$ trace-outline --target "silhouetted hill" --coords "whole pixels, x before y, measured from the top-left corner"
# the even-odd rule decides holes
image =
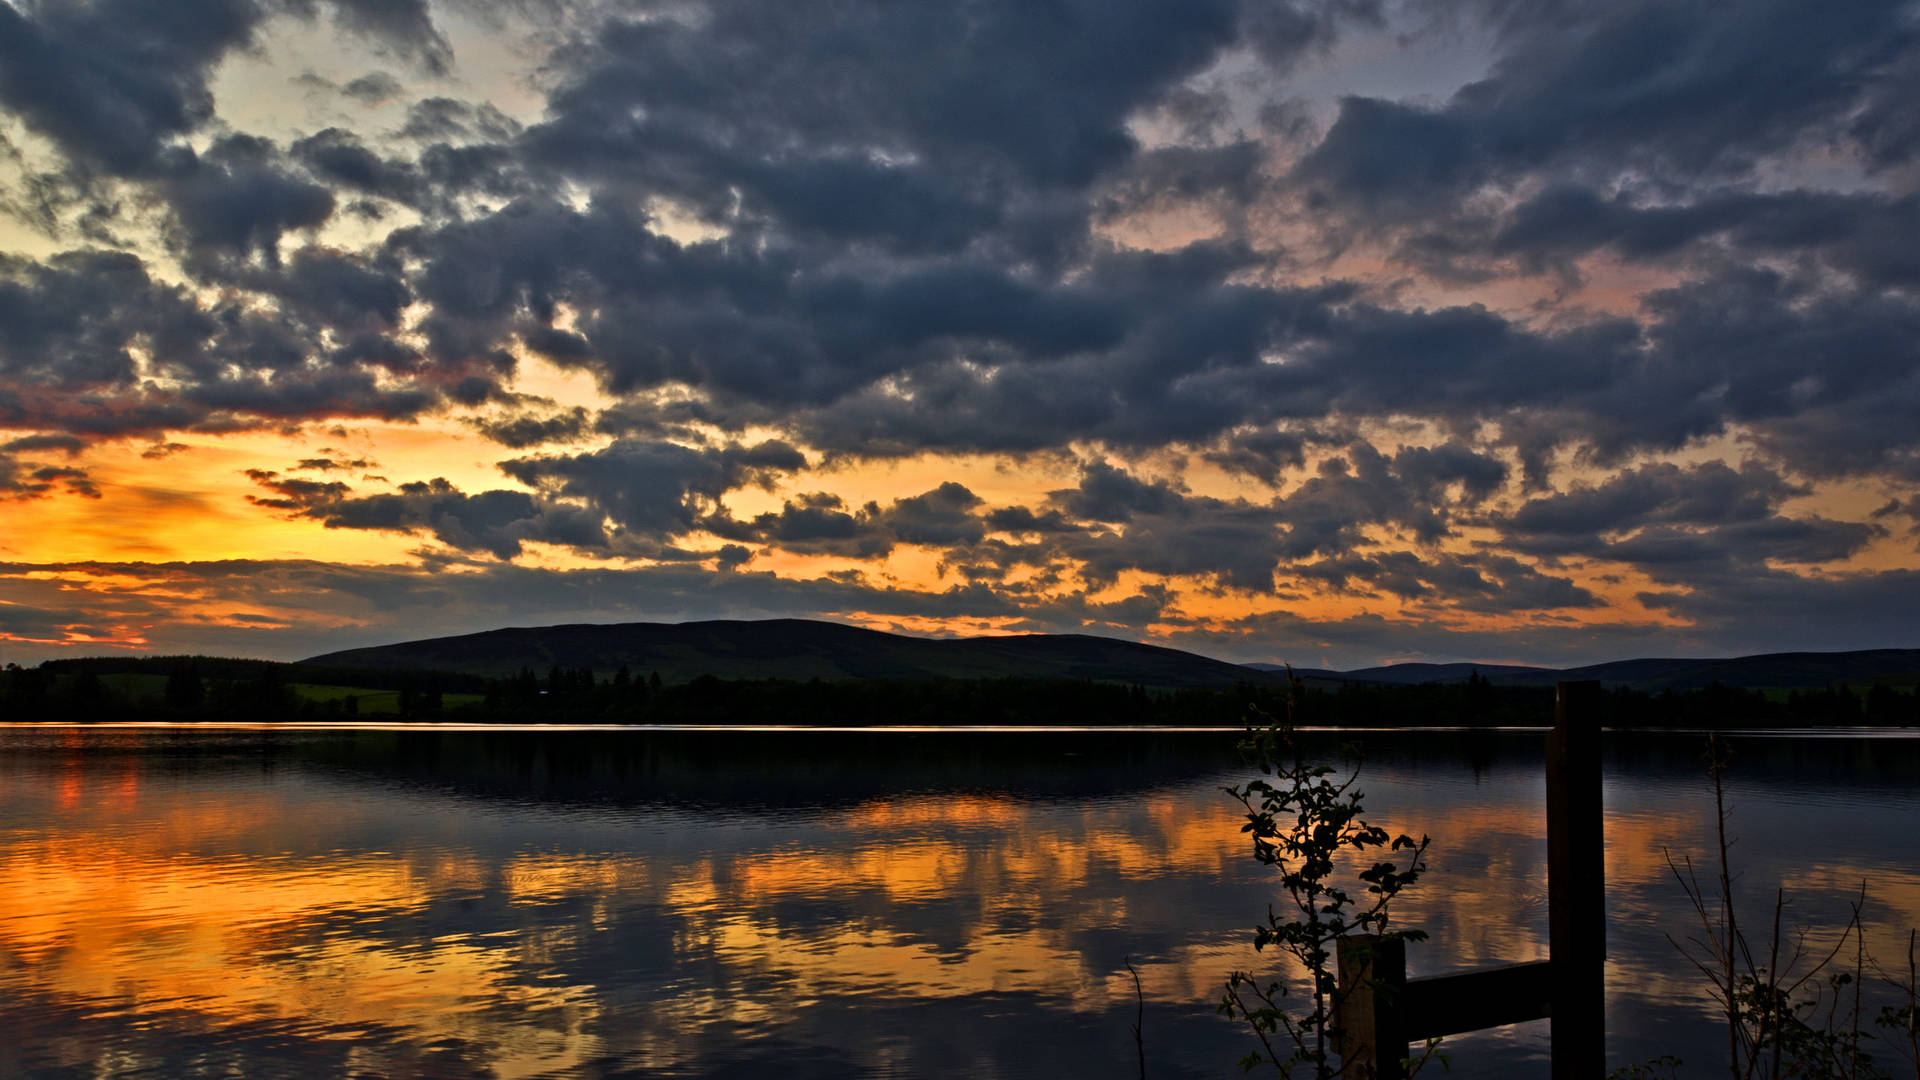
[[[657,671],[666,682],[685,682],[706,674],[723,679],[868,679],[999,678],[1092,680],[1162,687],[1214,687],[1275,681],[1247,668],[1171,649],[1087,635],[1029,635],[944,639],[920,638],[819,621],[787,620],[569,625],[504,629],[335,652],[300,662],[330,668],[413,669],[505,676],[527,667],[543,673],[553,666],[591,668],[605,676],[624,665],[640,677]]]
[[[1460,663],[1441,664],[1423,663],[1404,663],[1341,672],[1323,669],[1295,668],[1295,674],[1305,680],[1357,681],[1413,685],[1432,682],[1464,682],[1475,671],[1492,681],[1507,684],[1528,684],[1530,679],[1542,676],[1550,683],[1566,677],[1551,669],[1524,666]],[[1285,670],[1281,665],[1251,664],[1246,666],[1269,672]]]
[[[1713,684],[1750,689],[1813,689],[1844,682],[1882,682],[1894,685],[1920,684],[1920,649],[1883,649],[1842,652],[1792,652],[1719,659],[1679,658],[1641,658],[1563,669],[1508,665],[1459,663],[1445,664],[1407,663],[1342,672],[1311,670],[1313,680],[1403,684],[1464,682],[1475,671],[1497,686],[1548,686],[1562,680],[1590,679],[1643,691],[1700,689]],[[1277,665],[1245,665],[1266,672],[1279,670]],[[1310,676],[1307,669],[1297,669],[1303,678]]]

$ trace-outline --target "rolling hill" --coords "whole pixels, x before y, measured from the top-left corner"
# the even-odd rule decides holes
[[[1842,652],[1788,652],[1732,658],[1639,658],[1564,669],[1509,665],[1454,663],[1445,664],[1409,663],[1345,671],[1300,670],[1301,676],[1315,682],[1337,681],[1403,684],[1462,682],[1474,671],[1498,686],[1550,686],[1559,681],[1591,679],[1648,692],[1697,689],[1716,683],[1746,689],[1811,689],[1844,682],[1860,683],[1885,682],[1897,685],[1920,684],[1920,649],[1885,649]],[[1246,665],[1270,673],[1280,669],[1275,664]]]
[[[1235,665],[1178,650],[1089,635],[1026,635],[931,639],[807,619],[659,623],[589,624],[510,628],[334,652],[299,662],[304,666],[364,670],[435,670],[499,677],[526,667],[542,673],[554,665],[609,673],[624,665],[641,676],[657,671],[666,682],[686,682],[705,674],[724,679],[964,679],[1005,677],[1119,682],[1173,688],[1278,682],[1280,664]],[[1920,684],[1920,648],[1843,652],[1792,652],[1729,658],[1641,658],[1563,669],[1518,665],[1409,663],[1342,671],[1295,668],[1308,685],[1326,688],[1345,682],[1406,684],[1462,682],[1475,671],[1498,686],[1550,686],[1559,680],[1591,679],[1644,691],[1697,689],[1715,683],[1750,689],[1811,689],[1840,682]]]
[[[542,674],[551,667],[591,667],[603,676],[624,665],[641,677],[657,671],[666,682],[685,682],[706,674],[725,679],[845,679],[1018,678],[1092,680],[1174,688],[1231,686],[1240,682],[1269,683],[1274,677],[1252,669],[1172,649],[1087,635],[1027,635],[945,639],[920,638],[819,621],[785,620],[563,625],[504,629],[335,652],[300,662],[330,668],[439,670],[503,677],[527,666]]]

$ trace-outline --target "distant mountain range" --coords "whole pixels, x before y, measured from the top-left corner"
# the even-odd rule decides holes
[[[1237,665],[1170,648],[1086,635],[1026,635],[930,639],[811,620],[780,619],[759,621],[724,620],[681,623],[580,624],[505,629],[334,652],[300,662],[333,669],[448,671],[498,677],[529,667],[542,674],[552,666],[593,668],[604,677],[624,665],[641,678],[657,671],[667,682],[685,682],[706,674],[725,679],[959,679],[1011,677],[1133,683],[1166,688],[1215,687],[1279,681],[1280,664]],[[1920,648],[1845,652],[1794,652],[1725,659],[1646,658],[1564,669],[1512,665],[1410,663],[1343,671],[1296,667],[1296,675],[1317,686],[1353,682],[1404,684],[1465,681],[1475,671],[1497,685],[1548,686],[1560,680],[1593,679],[1646,691],[1695,689],[1715,682],[1745,688],[1813,688],[1844,681],[1880,681],[1903,685],[1920,684]]]
[[[592,668],[603,678],[624,665],[641,678],[657,671],[665,682],[685,682],[706,674],[725,679],[967,679],[1007,677],[1121,682],[1168,688],[1224,687],[1243,682],[1273,683],[1278,678],[1249,668],[1173,649],[1087,635],[1028,635],[933,639],[888,633],[821,621],[784,620],[570,625],[506,629],[335,652],[300,662],[328,668],[438,670],[504,677],[528,666],[543,675],[551,666]]]
[[[1398,684],[1464,682],[1473,671],[1497,685],[1548,686],[1562,680],[1594,680],[1648,692],[1697,689],[1715,683],[1749,689],[1812,689],[1838,682],[1885,682],[1901,686],[1920,683],[1920,649],[1884,649],[1843,652],[1792,652],[1719,659],[1679,658],[1641,658],[1563,669],[1513,665],[1408,663],[1345,671],[1295,668],[1295,673],[1304,680],[1316,682],[1364,682]],[[1282,665],[1250,663],[1249,668],[1269,675],[1283,670]]]

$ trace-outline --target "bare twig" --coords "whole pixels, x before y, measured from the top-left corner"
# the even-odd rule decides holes
[[[1139,1080],[1146,1080],[1146,1062],[1143,1035],[1144,1009],[1144,997],[1140,977],[1129,957],[1122,959],[1133,980],[1136,993],[1136,1018],[1130,1029],[1136,1045],[1139,1074]]]

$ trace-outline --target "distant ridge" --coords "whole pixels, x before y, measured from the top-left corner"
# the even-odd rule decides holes
[[[624,665],[641,678],[657,671],[665,682],[685,682],[707,674],[724,679],[856,679],[1013,678],[1088,680],[1174,688],[1218,687],[1275,681],[1272,676],[1244,667],[1173,649],[1087,635],[1027,635],[940,639],[920,638],[813,620],[780,619],[755,621],[725,620],[679,623],[578,624],[503,629],[334,652],[300,662],[332,668],[437,670],[505,677],[526,666],[544,674],[551,666],[592,668],[604,678]]]
[[[1497,685],[1551,685],[1557,681],[1590,679],[1643,691],[1698,689],[1715,683],[1745,689],[1813,689],[1839,682],[1884,682],[1900,686],[1920,684],[1920,649],[1883,649],[1839,652],[1790,652],[1717,659],[1687,658],[1640,658],[1562,669],[1514,665],[1406,663],[1341,672],[1317,669],[1296,669],[1303,680],[1403,684],[1462,682],[1475,672]],[[1279,664],[1245,665],[1268,674],[1282,669]]]

